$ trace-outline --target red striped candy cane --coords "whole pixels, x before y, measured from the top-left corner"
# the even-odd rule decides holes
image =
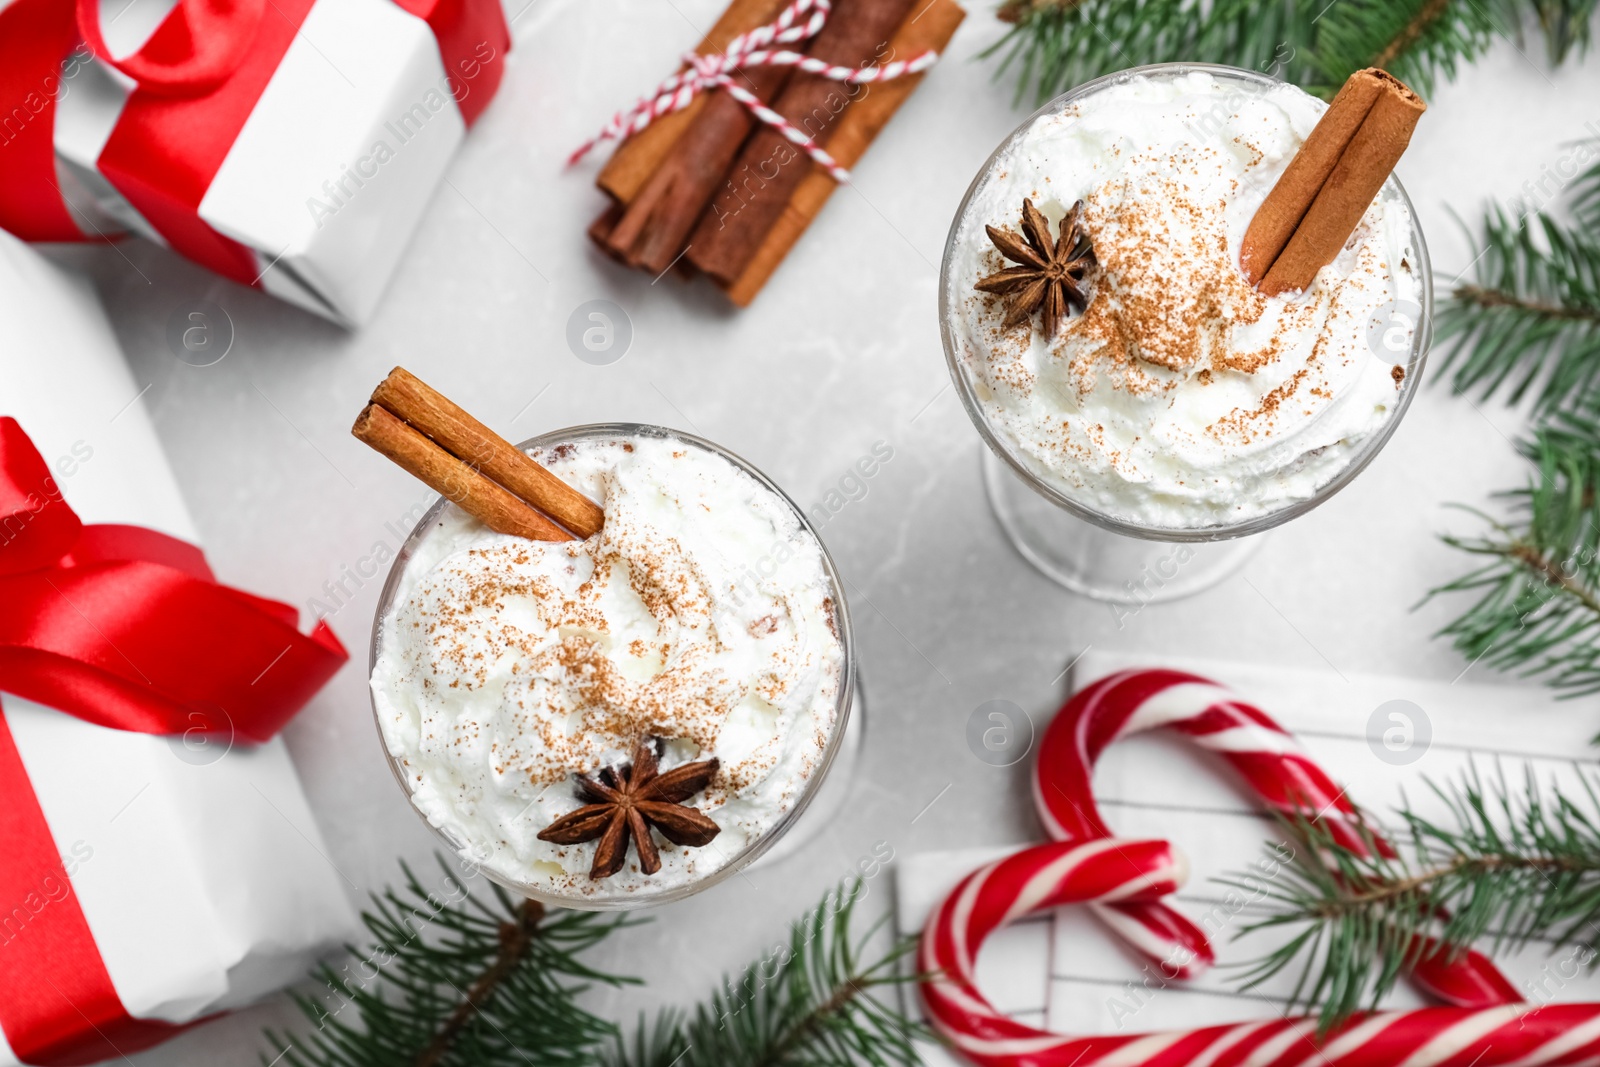
[[[1054,1034],[1027,1027],[994,1010],[976,987],[973,962],[984,940],[996,929],[1036,911],[1074,903],[1122,904],[1157,901],[1183,884],[1186,868],[1168,842],[1105,838],[1083,842],[1059,841],[1027,849],[970,874],[931,916],[919,949],[918,970],[933,976],[919,985],[928,1020],[950,1045],[979,1067],[1571,1067],[1600,1064],[1600,1004],[1508,1005],[1480,1008],[1447,1007],[1357,1015],[1317,1041],[1313,1018],[1283,1018],[1182,1031],[1079,1037]]]
[[[1364,855],[1369,843],[1386,855],[1394,855],[1392,846],[1369,827],[1363,830],[1358,812],[1347,796],[1276,721],[1226,688],[1197,675],[1171,670],[1130,670],[1111,675],[1073,695],[1051,723],[1042,740],[1033,783],[1036,804],[1049,836],[1058,840],[1085,840],[1115,836],[1100,816],[1092,788],[1093,766],[1106,747],[1119,738],[1162,727],[1221,757],[1271,810],[1285,816],[1316,819],[1339,846]],[[1215,961],[1208,941],[1201,929],[1165,903],[1157,901],[1118,905],[1091,905],[1098,918],[1142,955],[1161,966],[1168,979],[1192,977]],[[1446,1003],[1464,1007],[1486,1007],[1520,1001],[1521,997],[1487,957],[1473,951],[1456,957],[1424,953],[1411,975],[1420,987]]]
[[[739,84],[731,75],[737,70],[760,66],[792,66],[803,72],[851,85],[887,81],[924,71],[939,59],[937,51],[929,50],[911,59],[860,67],[834,65],[796,51],[771,46],[809,41],[823,28],[831,12],[830,0],[793,0],[774,22],[737,36],[722,53],[701,54],[691,51],[684,56],[685,69],[666,78],[653,93],[640,98],[631,108],[617,112],[599,133],[578,147],[568,161],[573,165],[601,142],[632,137],[663,116],[685,108],[700,92],[720,88],[749,109],[762,122],[771,126],[806,153],[841,183],[849,180],[848,172],[808,135]],[[803,23],[799,20],[809,12],[812,16]]]
[[[1271,808],[1286,815],[1317,818],[1341,846],[1364,852],[1368,844],[1392,855],[1391,845],[1362,828],[1356,808],[1271,717],[1208,679],[1176,671],[1150,670],[1114,674],[1078,692],[1059,712],[1042,741],[1034,787],[1040,813],[1055,843],[1031,848],[969,876],[930,919],[921,946],[921,969],[940,976],[922,985],[923,1001],[936,1028],[975,1062],[996,1067],[1085,1067],[1108,1055],[1107,1067],[1193,1063],[1201,1067],[1294,1067],[1302,1063],[1357,1067],[1428,1067],[1454,1061],[1432,1037],[1478,1035],[1460,1046],[1485,1057],[1478,1066],[1582,1063],[1600,1037],[1600,1005],[1528,1008],[1494,964],[1478,953],[1422,958],[1412,975],[1418,985],[1454,1007],[1364,1016],[1345,1024],[1318,1050],[1313,1020],[1283,1020],[1184,1033],[1073,1039],[1025,1027],[991,1008],[973,983],[973,961],[984,938],[996,928],[1036,910],[1074,902],[1087,903],[1110,928],[1174,979],[1190,977],[1214,961],[1206,934],[1161,900],[1180,886],[1187,871],[1168,843],[1117,840],[1099,814],[1090,784],[1094,762],[1115,739],[1158,727],[1179,732],[1227,761]],[[1533,1059],[1490,1059],[1487,1048],[1507,1026],[1548,1036]],[[1576,1044],[1555,1041],[1573,1025],[1594,1033]]]

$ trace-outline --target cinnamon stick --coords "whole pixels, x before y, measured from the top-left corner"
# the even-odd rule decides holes
[[[739,307],[749,306],[839,185],[826,171],[814,167],[802,180],[744,271],[725,289],[730,300]],[[829,144],[829,152],[844,168],[854,167],[903,103],[909,98],[925,75],[917,74],[882,83],[845,111]],[[909,17],[894,34],[886,60],[916,56],[930,49],[942,53],[967,12],[956,0],[935,0],[925,9]]]
[[[596,184],[622,204],[632,201],[703,107],[709,97],[703,93],[682,110],[658,118],[642,131],[630,137],[619,146],[597,176]],[[735,37],[773,21],[786,5],[787,0],[734,0],[695,49],[700,56],[724,52]]]
[[[626,259],[609,246],[609,236],[622,216],[625,207],[620,203],[612,202],[605,211],[592,222],[587,231],[588,235],[600,250],[609,256],[626,265]]]
[[[747,269],[799,185],[813,167],[813,161],[776,130],[763,125],[740,152],[722,188],[689,239],[686,260],[727,287]],[[839,0],[826,26],[813,41],[808,54],[832,65],[856,67],[884,60],[893,35],[909,13],[913,0]],[[883,86],[846,86],[815,74],[795,74],[773,108],[824,148],[837,131],[842,113],[846,113],[853,99],[878,91]]]
[[[500,437],[457,405],[399,366],[375,388],[370,400],[429,437],[445,450],[582,538],[598,533],[605,519],[603,510],[512,444]]]
[[[664,272],[683,252],[695,227],[756,120],[747,108],[725,92],[712,92],[699,112],[613,226],[604,241],[610,253],[655,275]],[[758,67],[742,73],[746,88],[763,101],[770,101],[791,75],[790,67]]]
[[[1240,266],[1250,282],[1257,285],[1278,257],[1380,94],[1384,82],[1375,70],[1361,70],[1347,79],[1251,220],[1241,244]]]
[[[497,532],[543,541],[570,540],[572,536],[552,523],[536,510],[450,453],[390,412],[374,403],[363,408],[352,429],[353,434]]]
[[[1418,95],[1389,73],[1371,68],[1351,76],[1251,222],[1241,246],[1241,268],[1268,296],[1305,288],[1345,244],[1402,155],[1426,106]]]

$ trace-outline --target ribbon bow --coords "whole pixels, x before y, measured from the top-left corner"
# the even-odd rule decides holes
[[[849,181],[849,174],[813,139],[734,80],[733,71],[758,66],[793,66],[805,72],[850,85],[886,81],[921,72],[938,60],[938,52],[930,50],[912,59],[862,67],[840,66],[791,50],[771,47],[811,40],[824,27],[831,11],[830,0],[793,0],[774,22],[735,37],[724,52],[701,55],[691,51],[684,56],[685,69],[665,79],[654,93],[641,97],[632,108],[616,113],[605,127],[573,153],[567,163],[574,165],[601,142],[634,136],[659,118],[687,107],[701,92],[718,87],[748,108],[758,120],[772,127],[804,151],[840,183]],[[803,23],[798,20],[810,11],[811,17]]]
[[[93,195],[69,208],[71,187],[59,180],[56,150],[57,104],[91,60],[115,68],[135,84],[105,135],[94,165],[101,178],[147,222],[171,249],[241,284],[263,288],[265,257],[203,218],[199,207],[296,40],[309,44],[301,30],[318,0],[271,0],[271,15],[264,15],[268,0],[179,0],[135,52],[117,57],[105,38],[115,16],[102,19],[100,0],[0,0],[0,149],[0,227],[27,241],[79,241],[109,236],[96,221],[104,212],[121,217],[115,198],[105,206]],[[393,0],[394,6],[425,22],[436,40],[450,94],[469,127],[497,91],[511,39],[499,0]],[[363,84],[361,95],[388,87]],[[382,5],[360,15],[382,15]]]
[[[71,509],[32,441],[13,418],[0,417],[0,689],[102,726],[148,734],[229,733],[258,743],[272,738],[349,657],[326,623],[319,622],[308,636],[298,630],[296,608],[218,584],[198,547],[149,529],[125,525],[85,525]]]
[[[252,44],[264,12],[264,0],[182,0],[158,30],[138,51],[121,58],[115,57],[105,39],[101,23],[100,0],[76,0],[76,15],[79,29],[95,57],[125,74],[149,92],[174,96],[197,96],[212,91],[235,71]]]

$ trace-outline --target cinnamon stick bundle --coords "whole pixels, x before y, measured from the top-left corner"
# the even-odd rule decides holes
[[[724,286],[732,285],[748,267],[798,187],[814,166],[812,159],[773,128],[763,125],[750,139],[728,173],[729,178],[690,237],[686,260]],[[840,0],[828,22],[814,40],[807,54],[835,66],[861,67],[887,56],[892,36],[911,12],[912,0]],[[826,148],[854,99],[878,90],[881,86],[847,86],[814,74],[796,73],[773,107],[817,144]]]
[[[1343,247],[1402,155],[1426,106],[1416,93],[1385,71],[1373,68],[1351,74],[1251,221],[1241,244],[1240,264],[1247,278],[1269,296],[1304,289]]]
[[[642,131],[622,142],[599,173],[595,183],[623,205],[630,203],[708,101],[707,95],[697,97],[683,110],[658,118]],[[698,55],[722,53],[737,36],[774,21],[789,0],[733,0],[730,5],[695,49]]]
[[[739,307],[749,306],[839,185],[824,169],[813,167],[797,187],[743,272],[725,290],[730,300]],[[830,153],[842,167],[852,168],[918,86],[925,74],[915,74],[874,85],[870,93],[856,101],[843,115],[829,144]],[[942,53],[966,15],[965,9],[955,0],[936,0],[904,22],[890,41],[891,57],[917,56],[931,49]]]
[[[498,532],[544,541],[573,540],[573,532],[585,538],[599,531],[604,519],[604,510],[406,370],[397,366],[377,388],[351,429],[354,435]]]
[[[750,303],[828,199],[837,182],[779,134],[755,123],[746,109],[719,91],[701,95],[685,111],[661,118],[619,147],[596,180],[613,201],[587,230],[600,250],[628,265],[659,274],[676,261],[684,275],[693,275],[700,231],[742,193],[733,178],[758,139],[775,146],[770,159],[745,181],[737,215],[749,215],[737,240],[739,268],[719,266],[715,279],[737,306]],[[841,66],[853,55],[857,66],[908,58],[929,50],[942,51],[966,13],[956,0],[934,0],[912,14],[913,0],[836,0],[835,12],[808,52]],[[921,80],[920,74],[855,88],[808,75],[812,94],[823,93],[822,111],[789,118],[828,148],[842,166],[852,167]],[[697,49],[702,54],[723,50],[734,37],[773,20],[787,0],[734,0]],[[781,93],[760,77],[765,67],[740,73],[743,84],[779,107],[799,106],[789,92],[803,76],[779,74]],[[748,191],[763,182],[763,205],[751,212]]]
[[[626,263],[656,275],[666,270],[683,251],[693,229],[711,201],[728,168],[757,121],[747,108],[724,92],[713,92],[657,168],[608,231],[595,234],[610,254]],[[790,68],[761,67],[745,72],[746,88],[762,101],[770,101],[789,78]]]
[[[684,111],[659,119],[620,147],[596,181],[623,205],[620,211],[608,211],[590,228],[590,236],[613,258],[658,275],[682,253],[691,231],[710,202],[726,170],[756,122],[749,110],[724,92],[702,94]],[[735,0],[696,50],[701,54],[725,50],[734,37],[773,20],[788,0]],[[776,96],[793,73],[788,67],[759,67],[739,74],[744,87],[766,103]]]

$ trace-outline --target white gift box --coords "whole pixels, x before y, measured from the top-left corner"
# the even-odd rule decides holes
[[[315,961],[355,937],[358,927],[341,875],[332,867],[281,737],[260,746],[195,748],[172,738],[107,729],[8,694],[0,697],[4,717],[57,847],[65,874],[122,1006],[136,1019],[183,1023],[243,1005],[304,977]],[[194,529],[114,337],[90,288],[8,235],[0,232],[0,315],[8,325],[0,337],[0,414],[15,416],[51,466],[65,499],[87,523],[134,523],[193,542]],[[27,937],[31,926],[69,894],[47,886],[36,899],[0,901],[0,942]],[[15,1035],[0,1034],[0,1067],[17,1064]],[[38,975],[38,990],[54,985],[50,975]],[[0,945],[0,985],[5,982],[4,945]]]
[[[473,118],[497,89],[510,41],[500,0],[471,0],[438,6],[456,21],[442,30],[391,0],[312,0],[241,126],[191,134],[182,120],[161,133],[144,109],[185,108],[139,91],[135,82],[109,64],[81,57],[68,63],[54,110],[55,172],[53,176],[77,227],[89,238],[126,230],[167,245],[244,284],[252,285],[349,327],[368,321]],[[138,52],[173,9],[173,0],[102,3],[107,44],[119,60]],[[188,142],[209,137],[230,141],[197,205],[160,186],[170,171],[209,170],[209,150],[194,150]],[[263,36],[300,10],[287,0],[266,6]],[[170,196],[182,207],[141,210]],[[160,161],[168,153],[181,156],[175,167]],[[127,180],[129,159],[136,162],[135,181]],[[258,41],[251,52],[279,47]],[[210,120],[193,123],[203,131],[214,125]],[[123,123],[130,106],[141,114]]]

